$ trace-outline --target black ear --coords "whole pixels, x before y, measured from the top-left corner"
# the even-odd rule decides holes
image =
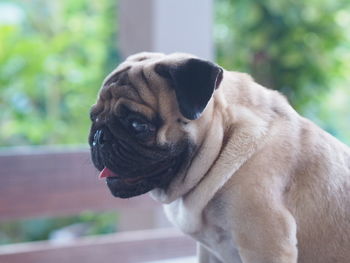
[[[222,79],[223,70],[218,66],[208,61],[194,58],[191,58],[184,61],[183,63],[175,65],[160,64],[156,65],[155,70],[161,76],[169,80],[172,87],[174,88],[178,104],[180,111],[185,118],[192,120],[198,119],[208,103],[214,91],[219,85]]]

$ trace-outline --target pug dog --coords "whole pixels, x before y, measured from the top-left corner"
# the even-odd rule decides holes
[[[91,109],[92,124],[89,138],[92,160],[115,197],[128,198],[150,192],[151,196],[163,204],[169,220],[182,231],[198,241],[198,255],[200,263],[350,263],[350,148],[297,113],[280,93],[261,86],[246,74],[227,71],[217,65],[188,54],[139,53],[128,58],[107,76],[99,93],[97,102]]]

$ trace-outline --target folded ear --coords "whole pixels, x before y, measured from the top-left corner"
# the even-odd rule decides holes
[[[218,88],[222,79],[223,71],[220,67],[208,61],[195,58],[190,58],[179,64],[174,65],[170,64],[160,64],[156,65],[155,70],[157,73],[168,80],[171,86],[175,91],[177,101],[181,114],[186,118],[192,120],[198,119],[204,110],[212,96],[214,91]]]

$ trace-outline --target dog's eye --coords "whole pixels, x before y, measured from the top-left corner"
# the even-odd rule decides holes
[[[135,132],[138,134],[141,134],[153,132],[155,131],[155,128],[151,123],[140,120],[134,119],[135,120],[131,120],[130,124],[130,128]]]

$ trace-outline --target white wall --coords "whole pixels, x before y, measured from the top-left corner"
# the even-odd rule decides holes
[[[119,22],[120,29],[119,40],[121,52],[124,57],[137,52],[144,51],[152,51],[168,53],[175,52],[186,52],[191,53],[206,59],[213,60],[214,57],[212,29],[213,19],[213,0],[119,0],[120,9]]]

